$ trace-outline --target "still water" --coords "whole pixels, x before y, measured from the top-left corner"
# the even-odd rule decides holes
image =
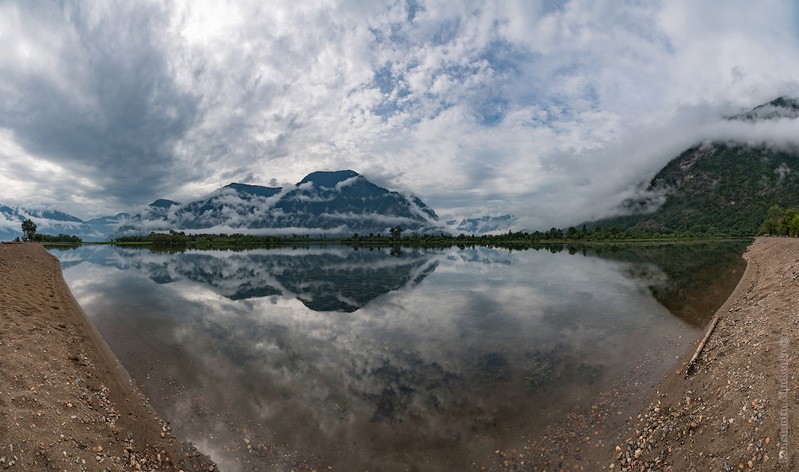
[[[436,250],[354,249],[338,246],[219,251],[153,252],[149,250],[98,246],[51,250],[60,260],[72,292],[139,387],[178,436],[189,439],[227,471],[308,469],[361,470],[467,470],[481,464],[491,468],[495,449],[520,446],[610,386],[634,380],[632,391],[640,384],[654,384],[696,340],[709,317],[731,291],[742,272],[744,243],[601,247],[577,251],[557,247],[520,251],[481,248]]]

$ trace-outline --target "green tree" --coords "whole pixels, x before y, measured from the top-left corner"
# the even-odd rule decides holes
[[[780,233],[780,227],[785,215],[785,211],[778,205],[772,205],[767,212],[767,217],[760,227],[758,234],[767,234],[776,235]]]
[[[567,232],[566,237],[569,239],[576,239],[578,236],[578,231],[574,226],[567,228]]]
[[[28,241],[32,241],[35,239],[36,231],[36,225],[31,219],[27,219],[22,222],[21,227],[24,234],[24,239]]]
[[[390,228],[389,232],[392,239],[400,239],[401,235],[401,234],[404,230],[403,228],[399,226],[395,226],[395,227]]]
[[[795,212],[786,215],[785,223],[784,223],[787,228],[788,234],[793,237],[799,236],[799,213]]]

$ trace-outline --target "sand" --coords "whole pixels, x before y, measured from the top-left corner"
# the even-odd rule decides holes
[[[59,261],[38,244],[0,244],[0,469],[32,471],[41,470],[85,471],[126,470],[215,470],[214,464],[205,456],[173,436],[167,424],[160,421],[74,299],[62,276]]]

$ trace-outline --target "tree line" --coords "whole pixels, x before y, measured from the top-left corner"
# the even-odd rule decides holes
[[[773,205],[768,209],[766,219],[759,228],[758,235],[769,235],[790,236],[794,237],[799,236],[799,207],[793,207],[783,208],[778,205]]]
[[[309,234],[274,235],[224,234],[188,234],[172,230],[167,233],[152,232],[148,235],[134,235],[117,237],[112,242],[118,244],[144,244],[163,247],[240,247],[264,245],[323,243],[339,243],[357,247],[374,245],[383,246],[400,245],[410,247],[491,246],[514,247],[522,247],[535,244],[573,242],[617,242],[651,240],[656,241],[718,238],[727,236],[720,233],[709,234],[704,232],[657,230],[640,228],[590,228],[584,225],[580,228],[572,227],[564,229],[552,228],[546,231],[518,232],[509,231],[505,233],[488,235],[433,233],[410,232],[399,226],[391,227],[387,233],[355,234],[343,237],[313,236]]]
[[[22,240],[25,241],[47,243],[63,243],[78,244],[82,243],[82,239],[80,237],[61,233],[57,235],[53,235],[37,233],[37,225],[30,219],[26,219],[21,223],[21,227],[23,234]],[[21,240],[18,236],[17,241]]]

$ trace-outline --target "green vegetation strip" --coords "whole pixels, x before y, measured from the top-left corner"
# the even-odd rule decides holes
[[[692,233],[654,233],[641,237],[634,237],[623,231],[608,229],[586,230],[570,230],[565,231],[554,229],[547,232],[512,232],[496,235],[469,236],[465,235],[452,236],[444,234],[432,235],[421,235],[414,233],[407,236],[401,236],[401,231],[395,231],[389,236],[371,234],[366,236],[355,235],[343,238],[313,237],[309,235],[267,236],[236,234],[187,234],[182,232],[152,233],[148,235],[126,236],[115,239],[110,243],[120,245],[147,245],[164,248],[221,248],[236,247],[241,248],[252,247],[321,244],[342,244],[354,247],[376,247],[395,246],[428,248],[459,247],[463,248],[477,246],[512,248],[532,248],[555,244],[566,244],[570,245],[616,243],[660,243],[683,241],[708,240],[719,241],[737,239],[721,236],[696,235]]]

